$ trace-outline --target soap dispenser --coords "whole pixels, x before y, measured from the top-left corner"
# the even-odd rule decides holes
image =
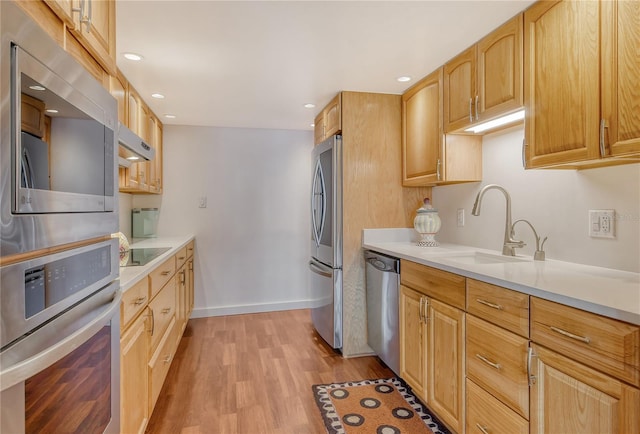
[[[417,214],[414,220],[414,227],[421,237],[417,244],[418,246],[427,247],[438,247],[439,243],[435,239],[435,234],[441,229],[441,220],[436,209],[430,204],[430,198],[425,198],[421,207],[417,210]]]

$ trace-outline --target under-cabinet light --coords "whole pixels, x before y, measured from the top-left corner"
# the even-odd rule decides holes
[[[130,156],[125,159],[129,160],[139,160],[139,157],[135,156]]]
[[[478,133],[482,132],[501,126],[524,119],[525,113],[525,109],[519,111],[475,126],[465,129],[465,131],[469,132]]]

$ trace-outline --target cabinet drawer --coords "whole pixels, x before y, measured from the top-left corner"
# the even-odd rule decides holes
[[[467,314],[466,341],[466,351],[467,377],[480,385],[513,410],[525,418],[529,418],[529,392],[527,366],[528,340],[475,317]]]
[[[419,264],[409,261],[401,260],[401,283],[431,297],[463,310],[465,309],[465,277]]]
[[[193,256],[194,252],[195,240],[193,240],[189,242],[186,247],[187,253],[187,258],[189,258]]]
[[[467,379],[466,386],[467,395],[466,396],[467,407],[466,430],[468,434],[502,433],[519,434],[529,434],[529,423],[498,400],[473,382]]]
[[[531,296],[531,337],[533,341],[592,367],[636,386],[640,386],[640,327],[556,303],[536,298]]]
[[[174,255],[168,259],[162,264],[149,274],[150,284],[150,289],[151,291],[150,298],[153,298],[160,290],[173,276],[175,272],[176,268],[176,259]]]
[[[175,254],[176,262],[176,269],[179,269],[186,261],[188,256],[187,253],[187,246],[186,246],[181,249]]]
[[[164,333],[172,319],[176,316],[176,279],[171,280],[149,304],[151,319],[151,327],[152,331],[151,336],[151,347],[150,352],[153,353],[157,347]]]
[[[471,279],[467,279],[467,312],[474,314],[481,318],[515,333],[521,336],[529,338],[529,296],[518,292],[483,282]]]
[[[122,332],[126,329],[130,323],[147,304],[149,291],[149,285],[147,277],[145,277],[124,293],[122,297],[121,306],[121,318]]]
[[[167,374],[176,351],[176,343],[175,334],[176,336],[175,318],[172,318],[168,328],[162,337],[161,344],[149,360],[149,378],[150,408],[153,409],[157,400]]]

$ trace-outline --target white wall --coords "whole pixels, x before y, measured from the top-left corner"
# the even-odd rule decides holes
[[[308,307],[313,297],[309,294],[308,269],[307,265],[310,248],[309,184],[311,176],[311,152],[313,145],[313,132],[304,131],[174,126],[164,126],[164,189],[162,197],[138,195],[133,196],[132,207],[160,207],[158,236],[194,234],[196,238],[196,291],[194,317]],[[199,197],[207,197],[207,208],[198,208]]]
[[[547,258],[631,271],[640,272],[640,164],[577,171],[573,170],[524,170],[522,166],[521,147],[524,131],[522,126],[484,137],[483,145],[483,182],[477,183],[442,186],[433,189],[433,200],[442,220],[442,227],[437,237],[441,241],[457,243],[501,251],[504,236],[505,198],[498,190],[490,190],[484,195],[480,216],[472,216],[471,211],[476,195],[483,185],[495,183],[501,185],[511,194],[513,221],[524,218],[531,222],[542,237],[549,236],[545,246]],[[588,209],[615,209],[617,214],[616,225],[616,240],[591,238],[588,234]],[[532,256],[535,244],[532,232],[526,225],[519,224],[516,228],[516,238],[527,242],[528,246],[518,252]],[[458,208],[465,208],[465,226],[461,228],[456,226],[456,212]]]

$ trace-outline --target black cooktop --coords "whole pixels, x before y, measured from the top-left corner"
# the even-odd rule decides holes
[[[127,267],[132,266],[142,266],[148,263],[157,257],[171,249],[168,247],[163,247],[161,248],[133,248],[123,254],[126,256],[121,257],[121,266]],[[122,263],[127,256],[128,254],[128,259],[126,263]]]

